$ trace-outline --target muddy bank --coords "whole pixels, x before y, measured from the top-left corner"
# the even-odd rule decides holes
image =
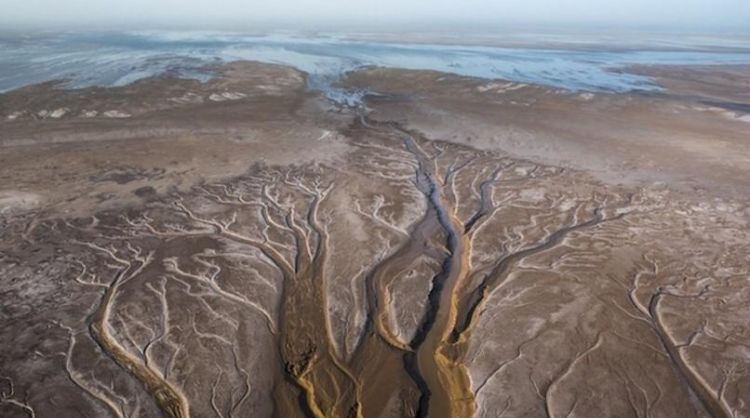
[[[559,118],[538,125],[551,130],[565,115],[584,137],[598,106],[648,127],[657,122],[644,116],[657,102],[638,96],[582,97],[497,82],[491,86],[429,73],[405,73],[403,80],[375,70],[352,76],[360,83],[401,94],[369,99],[370,114],[340,109],[302,89],[289,69],[249,65],[223,81],[246,96],[230,100],[176,103],[136,111],[139,88],[96,92],[107,100],[121,101],[130,118],[82,119],[78,116],[3,122],[0,175],[12,187],[0,192],[0,250],[0,311],[5,319],[0,334],[0,413],[4,416],[198,417],[207,416],[346,417],[625,416],[701,417],[747,414],[747,290],[750,215],[744,193],[731,196],[700,188],[724,174],[741,172],[742,148],[733,149],[734,159],[693,161],[692,175],[714,171],[688,194],[679,180],[658,185],[636,182],[644,167],[630,167],[634,181],[607,181],[576,159],[565,165],[543,162],[488,141],[482,132],[513,130],[500,119],[516,115],[520,124],[542,115]],[[151,87],[210,97],[223,92],[217,85],[187,86],[162,80]],[[601,141],[616,156],[643,152],[630,144]],[[730,132],[707,116],[692,122],[718,134]],[[283,95],[256,88],[278,78]],[[636,102],[642,110],[629,113],[610,101]],[[546,135],[528,135],[529,145],[548,146]],[[52,107],[30,95],[11,102]],[[608,130],[627,137],[632,130],[611,122]],[[725,185],[741,190],[744,181],[727,174]],[[487,131],[461,130],[469,120]],[[32,134],[34,139],[21,145],[7,142]],[[676,133],[694,130],[687,123],[671,127]],[[63,97],[71,110],[84,99]],[[434,135],[451,125],[456,137]],[[581,101],[576,118],[565,107]],[[497,104],[511,98],[529,105]],[[55,142],[56,131],[70,140]],[[506,115],[489,110],[516,109]]]

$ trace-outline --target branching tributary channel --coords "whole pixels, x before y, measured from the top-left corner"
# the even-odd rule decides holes
[[[446,173],[437,173],[436,156],[429,155],[420,144],[428,142],[395,124],[374,122],[361,117],[361,125],[365,128],[391,132],[401,138],[405,147],[417,162],[415,185],[425,197],[428,204],[424,217],[413,229],[410,239],[401,250],[379,265],[368,278],[369,309],[370,321],[362,352],[367,354],[355,358],[355,362],[365,363],[373,352],[372,345],[395,352],[402,356],[405,368],[419,391],[414,417],[469,417],[473,415],[475,404],[469,376],[463,362],[468,344],[468,336],[476,323],[488,296],[508,276],[513,265],[524,258],[554,247],[573,231],[597,225],[605,220],[601,209],[596,209],[589,220],[563,226],[535,245],[504,256],[489,268],[473,272],[470,261],[472,241],[478,227],[499,209],[492,201],[490,190],[492,185],[499,177],[499,169],[480,183],[480,203],[475,213],[464,223],[457,217],[458,205],[449,187],[458,170],[450,167]],[[429,248],[429,238],[436,232],[444,236],[441,269],[433,278],[426,313],[413,339],[405,347],[394,341],[383,322],[382,283],[396,266],[403,263],[402,257],[415,257],[415,252]],[[480,275],[479,285],[473,289],[468,288],[470,280]],[[371,384],[365,375],[360,383],[365,387]]]
[[[391,137],[395,152],[404,154],[415,168],[413,183],[426,200],[425,213],[410,229],[405,243],[365,273],[366,315],[363,333],[350,355],[340,353],[328,316],[329,236],[330,219],[320,219],[320,209],[335,185],[314,176],[312,180],[301,173],[276,171],[272,176],[254,180],[256,194],[252,199],[223,189],[223,196],[208,192],[207,196],[236,210],[228,221],[204,217],[181,200],[171,206],[188,224],[164,232],[152,225],[145,227],[151,236],[171,245],[200,236],[215,237],[255,249],[284,278],[278,327],[266,312],[262,312],[278,345],[279,376],[273,392],[275,416],[346,417],[381,416],[388,408],[393,415],[393,399],[397,399],[400,416],[469,418],[475,411],[474,395],[464,362],[470,336],[482,313],[490,294],[503,284],[519,261],[557,246],[569,233],[619,217],[607,218],[600,207],[579,220],[576,216],[537,241],[479,267],[471,265],[472,245],[476,232],[503,207],[493,200],[493,186],[502,181],[503,165],[479,172],[476,208],[466,221],[460,220],[455,176],[474,160],[442,170],[431,142],[392,123],[374,122],[363,116],[354,130]],[[131,269],[131,263],[98,246],[124,267],[119,276],[107,289],[91,324],[92,336],[116,362],[142,382],[167,418],[188,418],[188,402],[176,386],[122,348],[110,331],[109,314],[122,282],[135,280],[141,269]],[[432,277],[422,277],[431,283],[426,308],[410,342],[397,337],[389,322],[388,285],[414,260],[422,256],[438,261],[440,267]],[[167,272],[185,280],[206,281],[218,296],[254,310],[259,306],[220,287],[214,279],[222,269],[199,258],[198,262],[212,268],[215,276],[188,273],[174,260],[164,260]],[[266,227],[263,238],[245,235],[231,226],[237,221],[237,211],[258,210]],[[269,231],[279,237],[288,237],[288,245],[269,239]]]

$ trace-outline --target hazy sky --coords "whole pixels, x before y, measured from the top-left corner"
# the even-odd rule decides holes
[[[265,21],[284,22],[285,26],[316,24],[323,27],[330,23],[353,22],[373,25],[389,21],[407,29],[410,21],[431,29],[430,22],[476,22],[484,25],[523,24],[552,24],[565,25],[586,24],[628,26],[644,26],[653,28],[716,29],[750,31],[750,0],[0,0],[0,25],[11,26],[97,27],[104,28],[109,26],[152,27],[194,26],[204,28],[220,28],[225,25],[237,28],[245,24],[251,27]]]

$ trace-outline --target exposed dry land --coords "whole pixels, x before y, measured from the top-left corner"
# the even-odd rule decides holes
[[[0,416],[6,417],[646,417],[750,417],[750,88],[747,68],[633,68],[628,71],[651,75],[667,89],[653,94],[575,93],[502,81],[486,81],[430,72],[369,68],[350,74],[340,83],[383,93],[368,97],[366,110],[340,109],[305,88],[305,75],[287,67],[239,62],[217,68],[218,76],[208,83],[157,77],[119,88],[58,89],[53,82],[0,94]]]

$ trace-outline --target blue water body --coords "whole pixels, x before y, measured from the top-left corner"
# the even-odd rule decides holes
[[[379,42],[348,40],[343,34],[307,37],[285,34],[254,36],[241,34],[194,32],[131,32],[127,33],[64,34],[42,37],[0,39],[0,92],[51,80],[65,80],[68,88],[95,86],[122,86],[150,76],[168,73],[178,76],[206,80],[212,75],[201,69],[205,64],[249,60],[290,65],[308,73],[310,86],[337,95],[331,84],[345,72],[367,65],[424,70],[433,70],[486,79],[502,79],[547,86],[574,91],[619,92],[639,90],[653,90],[658,88],[649,78],[612,70],[633,64],[683,65],[688,64],[750,64],[750,45],[733,45],[735,49],[710,51],[685,47],[667,50],[641,49],[607,49],[606,45],[582,49],[559,47],[554,49],[383,43]]]

